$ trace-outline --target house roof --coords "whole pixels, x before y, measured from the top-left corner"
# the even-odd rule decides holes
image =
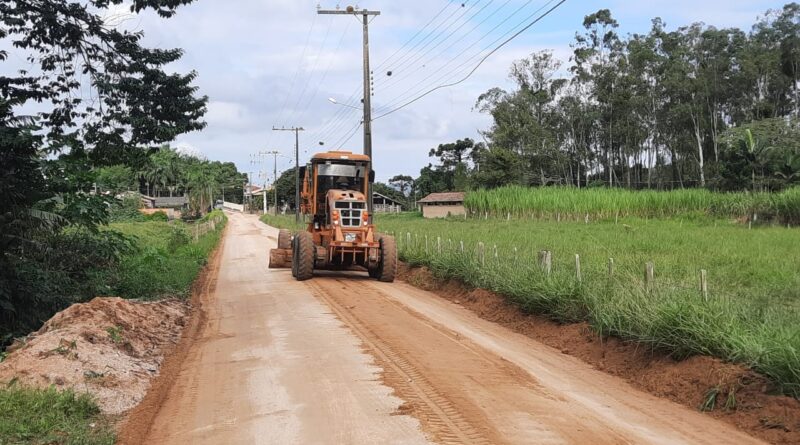
[[[381,197],[385,199],[386,200],[391,201],[395,203],[399,203],[400,201],[397,200],[387,196],[380,193],[376,192],[373,191],[373,199],[376,197]]]
[[[432,193],[417,202],[420,203],[445,202],[463,202],[465,193],[463,192],[446,192],[442,193]]]

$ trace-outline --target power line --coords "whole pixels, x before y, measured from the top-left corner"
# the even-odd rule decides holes
[[[338,148],[342,148],[344,144],[346,144],[357,132],[361,127],[363,125],[363,121],[359,121],[357,125],[353,127],[351,131],[347,137],[345,138],[340,138],[334,145],[334,149]]]
[[[317,21],[317,15],[315,14],[308,32],[306,38],[300,57],[298,60],[297,67],[292,77],[292,80],[289,89],[287,89],[282,107],[280,109],[281,117],[286,109],[292,91],[293,91],[303,65],[303,61],[309,45],[311,37]],[[273,137],[272,131],[267,138],[267,146]]]
[[[479,62],[468,74],[458,81],[448,84],[440,85],[424,93],[405,103],[400,106],[378,116],[373,119],[374,120],[384,117],[397,111],[415,102],[425,96],[439,89],[450,87],[458,84],[466,80],[482,65],[485,60],[501,48],[545,17],[564,3],[567,1],[565,0],[561,0],[530,23],[500,44],[483,57]]]
[[[307,77],[301,92],[296,101],[292,109],[292,113],[289,122],[294,122],[297,114],[297,111],[300,105],[301,101],[304,97],[314,73],[315,72],[328,39],[333,23],[333,21],[329,21],[329,23],[325,35],[317,53],[314,64]]]
[[[389,101],[381,109],[386,110],[390,108],[395,104],[400,102],[413,91],[423,91],[425,88],[425,82],[430,79],[437,73],[449,66],[476,45],[489,36],[497,29],[530,4],[534,0],[527,0],[527,1],[484,34],[449,60],[427,75],[424,79],[407,89],[402,93]],[[430,84],[435,84],[442,81],[469,63],[487,49],[537,14],[555,0],[549,0],[517,24],[513,26],[488,45],[480,50],[474,55],[468,58],[458,66],[438,78]]]
[[[387,89],[395,85],[399,84],[401,80],[408,78],[425,67],[433,61],[441,59],[441,56],[462,41],[484,23],[500,11],[512,1],[506,0],[501,6],[497,8],[447,47],[425,61],[420,66],[413,70],[409,71],[403,71],[400,69],[393,70],[399,72],[399,76],[393,78],[383,85],[379,83],[380,79],[376,82],[377,86]],[[440,44],[447,40],[464,25],[477,16],[487,7],[494,1],[492,1],[485,6],[455,30],[443,40]],[[486,34],[480,40],[486,37]],[[512,14],[512,15],[518,11],[519,9]]]
[[[314,91],[309,97],[304,108],[300,115],[299,121],[303,120],[313,100],[319,91],[320,87],[324,82],[333,64],[335,57],[331,57],[325,70],[322,75],[322,76],[315,86]],[[333,56],[338,52],[341,47],[343,41],[350,27],[351,23],[352,22],[348,22],[345,27],[339,39],[336,47],[333,52]]]
[[[396,55],[401,51],[423,31],[437,18],[448,8],[455,3],[447,1],[444,7],[443,7],[421,28],[409,39],[397,50],[384,60],[375,67],[375,71],[383,66]]]

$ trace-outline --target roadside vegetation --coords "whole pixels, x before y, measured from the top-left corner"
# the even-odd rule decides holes
[[[669,191],[592,188],[582,190],[564,187],[551,187],[529,188],[517,186],[507,186],[490,190],[479,190],[468,193],[465,197],[465,205],[475,216],[487,216],[558,220],[562,219],[585,220],[587,215],[590,219],[614,220],[620,217],[634,216],[654,218],[673,217],[706,217],[751,219],[784,224],[800,224],[800,186],[774,193],[762,192],[739,192],[717,193],[702,189],[681,189]]]
[[[114,436],[109,424],[103,419],[97,406],[87,394],[78,394],[71,390],[59,391],[53,388],[43,389],[31,389],[13,385],[0,392],[0,442],[4,445],[49,444],[74,445],[110,445],[114,443]]]
[[[548,220],[527,220],[499,218],[451,218],[439,220],[422,219],[418,213],[377,215],[379,230],[396,234],[400,258],[414,266],[426,266],[439,277],[456,279],[470,286],[492,290],[510,299],[523,309],[564,323],[587,321],[597,332],[633,341],[681,358],[697,354],[710,355],[748,366],[773,379],[777,391],[800,398],[800,253],[800,231],[783,226],[750,228],[744,223],[692,213],[693,217],[646,219],[634,216],[602,221]],[[293,217],[265,216],[261,221],[280,227],[296,228]],[[539,251],[552,251],[551,273],[547,274],[540,264]],[[708,297],[701,295],[700,269],[708,270]],[[645,282],[645,264],[654,263],[654,282]],[[579,255],[581,279],[577,278],[575,254]],[[613,274],[609,274],[609,258],[613,258]]]

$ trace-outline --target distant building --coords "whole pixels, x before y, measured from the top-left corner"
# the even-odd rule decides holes
[[[402,206],[400,202],[379,193],[373,191],[373,208],[374,212],[383,212],[396,213],[402,211]]]
[[[422,208],[424,218],[441,218],[449,216],[466,215],[466,210],[464,204],[464,192],[447,192],[443,193],[432,193],[417,202]]]
[[[180,209],[188,204],[188,200],[185,196],[163,197],[152,197],[144,195],[141,195],[142,204],[145,208],[154,209],[168,209],[166,208]]]

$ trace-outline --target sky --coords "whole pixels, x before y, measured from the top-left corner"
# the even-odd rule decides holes
[[[146,46],[185,49],[184,57],[167,68],[179,72],[197,71],[199,94],[209,96],[205,130],[181,135],[173,145],[216,161],[234,161],[241,172],[272,172],[272,158],[255,154],[278,149],[278,170],[294,165],[294,132],[272,130],[273,126],[305,128],[299,135],[301,165],[315,152],[331,148],[362,152],[361,112],[344,104],[360,107],[362,80],[362,26],[356,17],[345,15],[319,15],[316,8],[336,9],[336,1],[282,0],[200,0],[180,8],[173,18],[163,19],[150,12],[133,17],[124,3],[108,13],[108,21],[126,29],[144,31]],[[619,34],[648,32],[653,17],[661,17],[670,29],[698,21],[719,27],[749,28],[764,11],[781,7],[784,2],[756,0],[705,0],[591,1],[569,0],[491,56],[467,80],[452,87],[440,89],[397,111],[381,116],[432,88],[463,78],[488,51],[555,4],[556,0],[372,0],[351,3],[358,7],[381,11],[369,24],[370,57],[373,74],[373,157],[377,180],[384,181],[397,174],[416,176],[421,168],[432,161],[427,154],[432,147],[468,137],[481,141],[480,132],[489,129],[492,118],[473,109],[478,96],[492,87],[513,88],[507,76],[510,63],[537,51],[549,49],[567,65],[571,52],[570,46],[586,15],[606,7],[619,22]]]

